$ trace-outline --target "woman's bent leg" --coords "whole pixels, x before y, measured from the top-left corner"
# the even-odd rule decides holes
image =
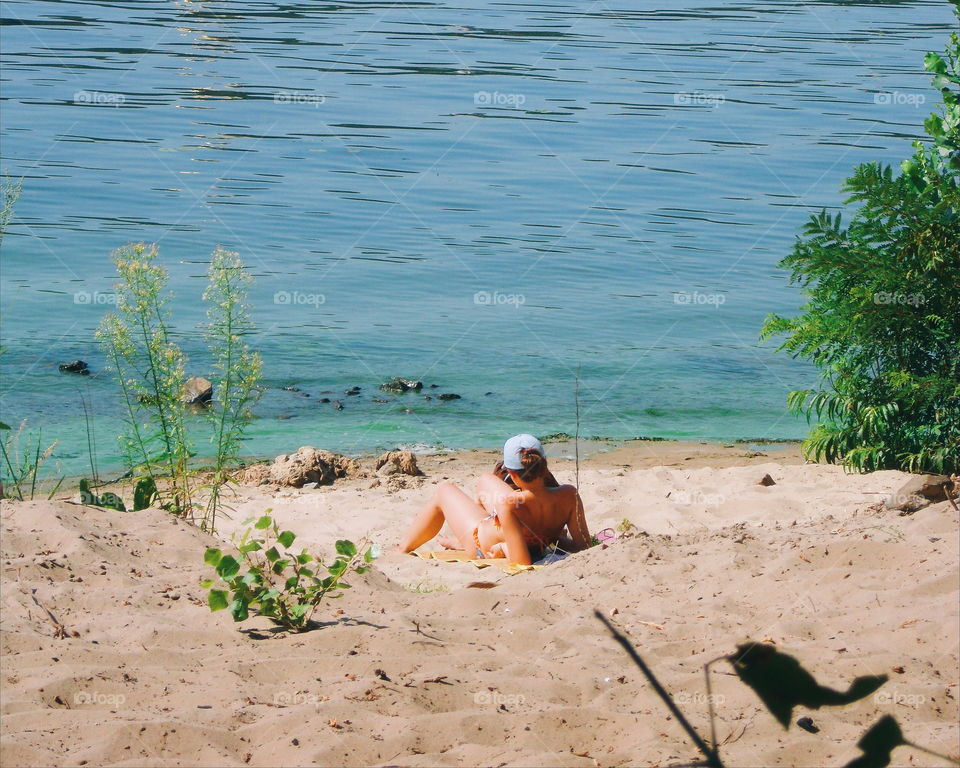
[[[504,497],[515,492],[509,485],[493,473],[487,473],[479,477],[476,486],[476,493],[478,501],[482,507],[486,509],[488,513],[493,513],[498,507]]]
[[[473,541],[473,531],[484,515],[483,509],[453,483],[446,482],[439,486],[431,499],[421,509],[399,547],[402,552],[411,552],[436,536],[446,520],[465,550],[472,552],[475,548]]]

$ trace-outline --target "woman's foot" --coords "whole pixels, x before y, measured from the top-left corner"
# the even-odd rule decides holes
[[[462,544],[457,539],[445,536],[437,536],[436,540],[438,544],[445,549],[454,550],[462,550]]]

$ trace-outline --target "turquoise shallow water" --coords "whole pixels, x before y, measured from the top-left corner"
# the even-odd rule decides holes
[[[272,454],[305,443],[358,454],[398,445],[491,447],[512,431],[574,432],[574,372],[581,367],[581,430],[584,435],[710,439],[801,437],[806,427],[783,411],[787,391],[812,384],[813,372],[756,341],[767,312],[794,312],[802,298],[775,266],[810,212],[841,203],[840,183],[858,161],[903,159],[936,98],[921,67],[924,51],[941,49],[955,23],[946,2],[671,2],[640,8],[587,4],[482,2],[466,7],[432,3],[44,2],[12,1],[2,9],[2,167],[24,186],[2,249],[2,420],[45,429],[67,471],[84,471],[87,445],[79,398],[92,402],[100,465],[116,465],[119,403],[92,333],[110,303],[112,249],[135,239],[159,243],[175,294],[174,323],[195,375],[208,373],[198,331],[206,259],[217,243],[241,252],[256,278],[253,300],[268,389],[247,437],[250,455]],[[444,403],[411,395],[376,404],[376,385],[393,374],[418,378],[463,398]],[[57,362],[85,358],[97,375],[83,379],[57,373]],[[317,403],[324,396],[344,401],[344,411]],[[364,388],[359,398],[341,394],[355,384]]]

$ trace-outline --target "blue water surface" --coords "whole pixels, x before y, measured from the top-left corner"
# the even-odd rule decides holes
[[[513,431],[575,432],[574,390],[579,368],[580,434],[618,438],[645,436],[708,440],[800,438],[807,426],[784,411],[786,394],[815,383],[815,371],[757,341],[766,314],[796,312],[803,297],[777,266],[810,213],[840,206],[842,181],[860,161],[900,162],[937,99],[921,66],[925,51],[942,49],[956,22],[946,1],[657,3],[479,2],[463,6],[430,2],[74,2],[7,0],[0,11],[2,168],[24,186],[2,245],[2,420],[44,429],[66,471],[83,472],[89,463],[82,399],[89,402],[100,468],[120,465],[115,436],[121,431],[119,393],[93,332],[113,301],[111,251],[131,241],[156,242],[171,279],[173,324],[195,375],[211,373],[201,337],[206,263],[217,244],[240,252],[256,280],[251,296],[268,387],[247,435],[246,454],[267,455],[307,444],[357,454],[400,445],[459,448],[494,446]],[[396,375],[424,380],[428,391],[396,397],[377,392],[377,384]],[[61,375],[56,364],[79,357],[89,362],[93,377]],[[460,400],[423,399],[452,391]]]

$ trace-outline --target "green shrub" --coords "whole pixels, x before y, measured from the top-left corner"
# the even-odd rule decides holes
[[[218,578],[204,581],[201,586],[209,590],[208,603],[211,611],[229,609],[235,621],[243,621],[253,612],[289,629],[302,630],[308,627],[313,612],[324,598],[333,599],[343,596],[341,591],[351,586],[341,579],[349,572],[363,573],[375,557],[372,549],[346,540],[336,541],[336,558],[328,566],[321,558],[304,549],[298,554],[288,551],[296,538],[294,532],[281,529],[270,515],[266,514],[257,519],[251,518],[243,522],[248,526],[237,546],[239,558],[215,548],[206,549],[204,562],[213,567]],[[258,539],[256,531],[268,532]]]
[[[840,463],[852,470],[904,469],[909,471],[954,472],[960,469],[960,151],[960,97],[950,88],[960,83],[960,41],[954,33],[945,58],[929,53],[924,61],[943,97],[943,115],[932,115],[924,124],[933,145],[914,144],[914,155],[902,164],[900,173],[876,163],[860,164],[845,184],[849,204],[859,204],[846,226],[825,211],[810,218],[791,254],[779,264],[791,272],[791,281],[803,287],[809,297],[800,316],[789,319],[772,314],[765,323],[760,338],[786,334],[779,349],[813,362],[821,371],[821,388],[790,393],[787,408],[818,422],[803,445],[808,458]]]

